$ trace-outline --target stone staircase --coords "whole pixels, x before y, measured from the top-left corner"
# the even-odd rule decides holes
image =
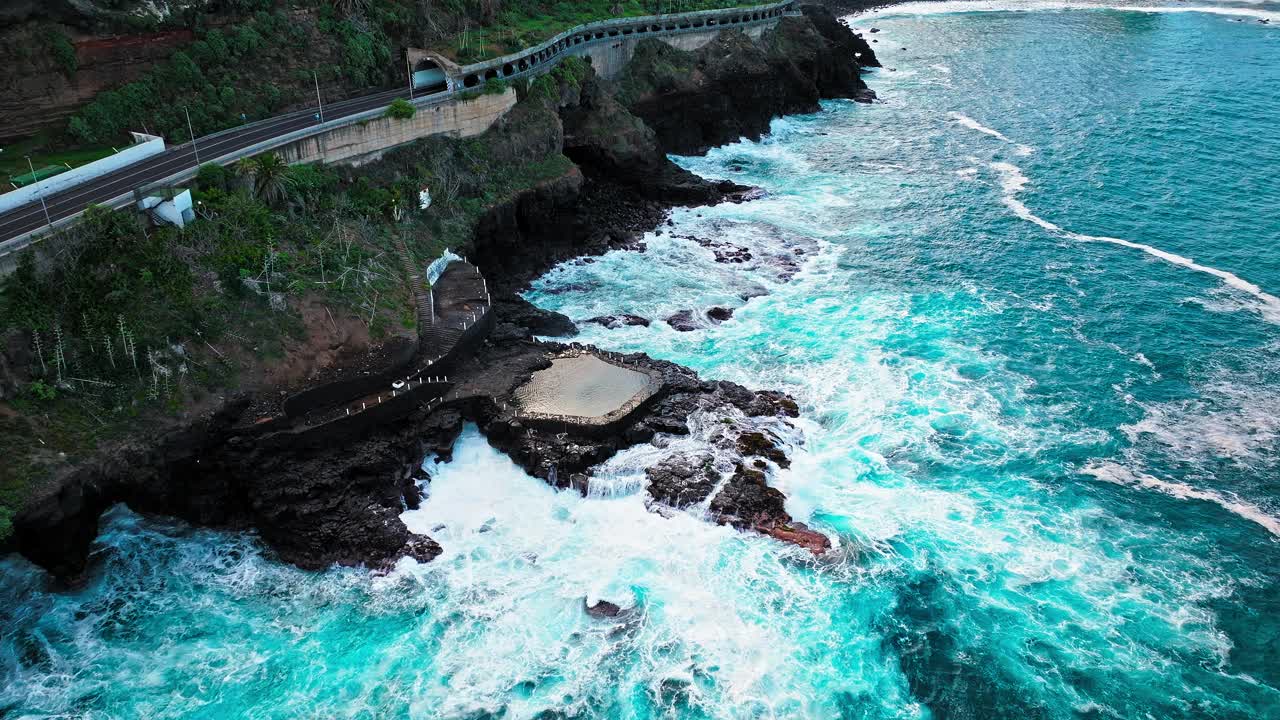
[[[430,290],[426,286],[420,270],[416,265],[408,248],[403,239],[397,239],[396,251],[410,285],[417,311],[417,318],[420,337],[425,329],[431,326]]]
[[[448,354],[460,340],[466,330],[481,319],[489,310],[489,295],[486,282],[476,267],[464,261],[452,263],[437,281],[435,308],[432,307],[432,289],[426,285],[423,269],[418,268],[404,240],[398,239],[395,248],[413,293],[417,314],[419,341],[418,366],[408,377],[415,378],[433,376],[433,368],[437,360]]]
[[[428,359],[440,357],[448,353],[461,338],[464,331],[459,327],[447,327],[442,324],[432,326],[428,325],[421,334],[420,352]]]

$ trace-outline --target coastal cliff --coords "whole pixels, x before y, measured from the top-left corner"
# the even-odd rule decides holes
[[[770,120],[786,114],[816,112],[820,98],[850,98],[869,103],[875,96],[860,77],[860,68],[879,66],[871,47],[820,8],[807,7],[803,18],[786,17],[756,42],[741,33],[721,33],[716,40],[694,52],[681,51],[653,39],[642,41],[618,84],[620,100],[653,130],[665,151],[678,154],[700,154],[713,147],[743,138],[756,139],[768,131]]]
[[[460,250],[484,270],[494,294],[494,331],[473,360],[457,372],[457,382],[492,388],[487,397],[504,397],[557,346],[532,341],[532,335],[570,335],[575,330],[565,317],[538,311],[513,293],[560,261],[637,245],[642,233],[658,226],[670,206],[739,201],[750,188],[704,181],[671,163],[666,153],[688,153],[767,132],[769,121],[786,113],[815,111],[821,98],[873,98],[858,74],[875,54],[824,11],[806,8],[805,17],[786,17],[757,41],[731,30],[691,54],[645,43],[616,85],[602,81],[587,69],[525,91],[519,105],[479,141],[491,167],[565,155],[573,164],[483,208]],[[14,518],[13,548],[58,576],[73,578],[85,571],[100,514],[113,503],[211,526],[255,529],[283,560],[311,569],[338,563],[383,567],[406,555],[427,562],[441,551],[432,539],[409,532],[397,515],[417,502],[418,466],[429,452],[447,457],[464,421],[471,421],[531,474],[583,490],[589,469],[618,451],[663,433],[681,433],[694,409],[739,418],[793,418],[796,403],[782,395],[702,380],[685,369],[637,355],[629,360],[668,377],[667,391],[608,437],[531,435],[500,417],[495,405],[479,400],[414,412],[393,422],[318,444],[289,437],[245,433],[241,424],[256,396],[278,395],[273,386],[230,392],[198,414],[154,436],[123,441],[62,472]],[[713,520],[824,551],[827,540],[791,520],[782,507],[782,494],[766,486],[765,461],[786,460],[778,446],[750,428],[728,423],[724,443],[732,448],[736,471],[712,504]],[[699,458],[650,474],[654,503],[680,509],[701,498]],[[447,141],[435,140],[394,150],[360,170],[364,177],[407,177]]]

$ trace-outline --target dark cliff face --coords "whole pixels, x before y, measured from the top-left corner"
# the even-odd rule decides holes
[[[469,252],[487,271],[495,288],[518,288],[565,259],[585,255],[595,255],[636,242],[638,234],[658,224],[671,204],[711,204],[738,197],[747,189],[728,182],[709,182],[675,165],[666,154],[652,128],[630,112],[590,70],[577,84],[563,84],[556,100],[527,99],[493,131],[510,158],[537,157],[549,151],[537,138],[555,138],[555,152],[562,152],[577,165],[562,177],[537,185],[490,209],[476,226]]]
[[[441,551],[429,537],[411,534],[397,516],[417,499],[415,477],[426,454],[448,454],[465,417],[480,424],[494,443],[532,473],[546,478],[548,467],[559,467],[559,482],[583,482],[582,473],[623,447],[651,439],[657,432],[688,433],[684,420],[697,407],[732,407],[749,416],[795,415],[795,404],[784,397],[721,383],[706,383],[673,364],[636,357],[667,375],[670,390],[630,424],[607,438],[529,436],[521,428],[494,422],[494,408],[481,403],[430,412],[421,410],[399,421],[318,445],[236,434],[231,427],[250,398],[231,398],[214,411],[165,436],[137,440],[76,468],[15,518],[14,544],[24,555],[61,577],[75,577],[85,570],[99,515],[111,504],[125,502],[138,511],[176,516],[197,524],[257,530],[282,559],[306,568],[322,568],[334,563],[385,566],[406,555],[426,562]],[[513,160],[564,152],[580,165],[490,208],[476,225],[471,244],[462,250],[488,275],[495,299],[496,329],[473,367],[477,382],[497,387],[514,382],[515,366],[546,350],[528,339],[552,326],[572,333],[572,324],[529,308],[511,293],[561,260],[637,244],[641,234],[659,224],[672,204],[734,201],[743,188],[705,182],[670,163],[665,151],[699,149],[766,131],[770,118],[788,112],[815,110],[820,97],[849,97],[865,90],[847,50],[857,46],[848,31],[834,21],[787,18],[756,43],[738,32],[726,33],[694,55],[645,41],[619,98],[589,74],[578,83],[562,83],[557,99],[528,98],[484,138],[490,153]],[[825,539],[791,521],[760,469],[763,459],[779,462],[778,448],[743,435],[736,440],[743,461],[714,505],[718,521],[823,551]],[[706,486],[693,468],[652,477],[650,492],[655,502],[682,508]],[[682,62],[690,76],[661,71],[662,61]],[[637,93],[639,77],[648,89]]]
[[[853,56],[860,67],[882,67],[869,43],[859,34],[854,33],[824,7],[815,5],[806,5],[801,8],[805,17],[829,44],[835,54],[848,57]]]
[[[235,434],[230,425],[248,399],[233,400],[184,429],[154,440],[122,446],[60,478],[55,490],[32,500],[15,522],[14,549],[59,577],[75,578],[85,571],[101,513],[121,501],[136,511],[176,517],[198,525],[257,530],[282,560],[313,570],[334,564],[382,566],[408,555],[424,562],[438,555],[441,548],[428,538],[410,533],[399,517],[414,489],[419,464],[428,453],[447,453],[462,427],[462,417],[454,412],[419,413],[367,435],[357,433],[327,445],[293,443],[287,438],[260,440]]]
[[[768,131],[770,120],[787,114],[815,112],[822,98],[851,98],[870,102],[874,95],[860,78],[861,67],[877,65],[870,48],[821,7],[806,7],[804,18],[786,17],[755,41],[740,31],[726,32],[695,52],[680,51],[652,38],[641,41],[633,59],[617,82],[621,101],[656,132],[659,144],[665,151],[680,154],[696,154],[743,137],[757,139]]]

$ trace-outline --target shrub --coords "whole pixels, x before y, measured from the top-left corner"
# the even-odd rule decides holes
[[[57,399],[57,392],[55,387],[47,384],[40,380],[36,380],[29,384],[27,389],[31,396],[41,401],[51,401]]]
[[[590,71],[590,65],[582,57],[570,56],[563,59],[559,65],[553,70],[552,75],[558,80],[574,88],[580,87],[581,83],[587,76]]]
[[[501,94],[505,92],[508,86],[506,82],[498,78],[490,78],[483,84],[482,93],[488,95],[492,95]]]
[[[404,120],[412,118],[416,113],[416,107],[405,99],[401,98],[397,98],[388,105],[384,114],[386,117]]]
[[[54,27],[46,32],[45,39],[50,53],[53,58],[68,76],[74,75],[78,68],[78,61],[74,47],[66,35]]]
[[[196,178],[196,180],[201,190],[211,190],[215,189],[226,190],[229,174],[226,168],[216,163],[207,163],[200,166]]]
[[[560,96],[558,84],[551,74],[545,74],[538,77],[530,83],[528,92],[530,96],[553,102],[557,101]]]

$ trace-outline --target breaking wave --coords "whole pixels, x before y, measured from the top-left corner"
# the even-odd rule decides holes
[[[1280,12],[1263,9],[1223,5],[1164,5],[1144,3],[1130,4],[1080,1],[1076,2],[1056,0],[998,0],[991,2],[984,0],[954,0],[939,2],[923,0],[919,2],[909,2],[852,14],[846,17],[856,20],[881,19],[900,16],[990,12],[1025,12],[1071,10],[1110,10],[1149,13],[1203,13],[1238,18],[1249,18],[1270,23],[1280,22]]]
[[[1081,472],[1098,480],[1114,484],[1154,490],[1181,500],[1197,500],[1213,503],[1236,515],[1259,525],[1275,536],[1280,537],[1280,519],[1270,515],[1260,508],[1236,497],[1215,491],[1196,488],[1184,483],[1166,481],[1144,473],[1132,471],[1115,463],[1104,462],[1087,466]]]
[[[1227,271],[1200,264],[1189,258],[1145,244],[1118,238],[1089,235],[1072,232],[1033,213],[1017,196],[1030,181],[1018,166],[1004,162],[994,162],[989,165],[1000,173],[1003,202],[1020,218],[1033,223],[1051,232],[1076,241],[1105,243],[1138,250],[1169,263],[1218,278],[1227,285],[1252,296],[1259,301],[1257,309],[1266,321],[1275,324],[1280,324],[1280,298],[1266,292],[1257,285]]]
[[[972,118],[958,112],[952,112],[948,115],[954,119],[962,125],[966,127],[996,138],[1006,143],[1014,146],[1019,155],[1029,155],[1035,151],[1031,146],[1015,142],[1000,132],[982,124]]]

